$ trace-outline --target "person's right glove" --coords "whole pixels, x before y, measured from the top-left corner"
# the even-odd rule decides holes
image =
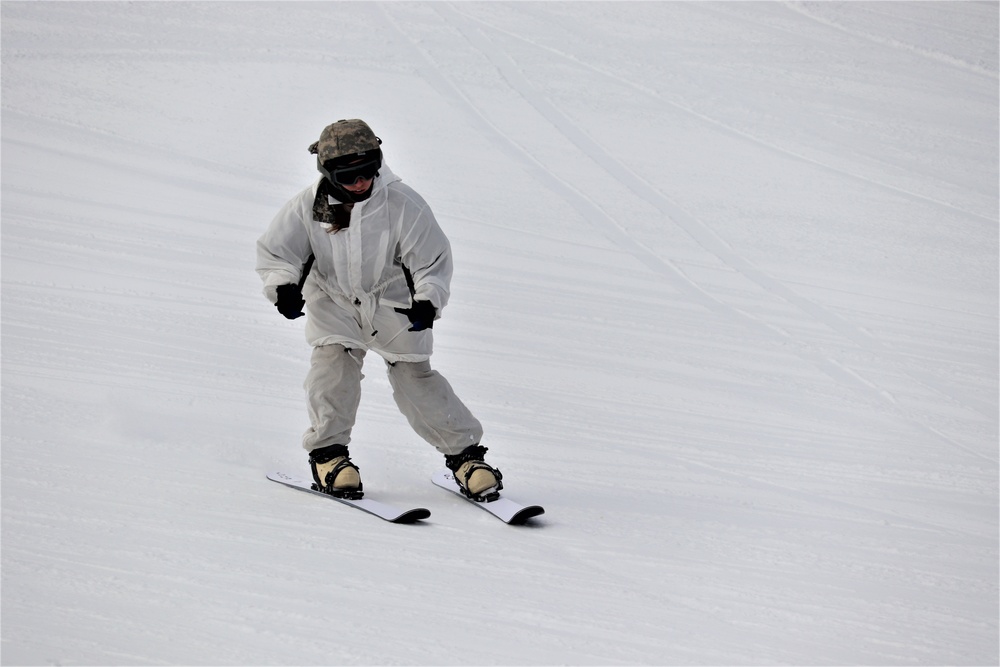
[[[297,284],[286,284],[276,287],[277,299],[275,305],[277,309],[282,315],[288,319],[295,319],[304,315],[303,309],[305,304],[301,290]]]

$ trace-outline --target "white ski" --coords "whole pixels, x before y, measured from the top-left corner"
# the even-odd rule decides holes
[[[348,505],[379,517],[387,521],[395,523],[412,523],[430,517],[430,511],[424,508],[401,509],[369,498],[354,500],[340,498],[312,489],[312,480],[305,480],[297,476],[279,471],[268,473],[267,478],[280,484]]]
[[[496,500],[489,502],[477,502],[468,498],[462,494],[452,472],[447,469],[440,469],[432,475],[432,482],[438,486],[452,492],[468,502],[492,514],[506,523],[513,525],[523,524],[529,519],[544,513],[544,508],[538,505],[522,505],[502,495]]]

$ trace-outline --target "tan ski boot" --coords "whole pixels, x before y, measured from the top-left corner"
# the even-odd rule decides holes
[[[345,445],[333,445],[311,451],[309,460],[314,480],[314,489],[340,498],[356,500],[363,497],[363,489],[358,468],[350,461],[348,449]]]
[[[463,495],[478,502],[488,502],[497,499],[502,488],[502,474],[483,460],[488,449],[478,444],[469,446],[459,454],[446,456],[446,466],[454,473],[454,477]]]

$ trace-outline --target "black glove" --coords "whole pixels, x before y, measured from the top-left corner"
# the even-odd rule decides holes
[[[276,287],[277,298],[276,307],[281,314],[288,319],[295,319],[304,315],[302,311],[305,304],[300,287],[294,284],[286,284]]]
[[[430,301],[415,301],[410,309],[395,308],[395,311],[406,315],[412,324],[409,330],[414,332],[432,328],[437,310]]]

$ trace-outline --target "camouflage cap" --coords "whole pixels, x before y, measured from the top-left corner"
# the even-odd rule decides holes
[[[364,121],[357,119],[341,120],[326,127],[321,134],[320,140],[309,147],[310,152],[318,155],[318,159],[320,163],[339,157],[379,149],[381,141]]]

